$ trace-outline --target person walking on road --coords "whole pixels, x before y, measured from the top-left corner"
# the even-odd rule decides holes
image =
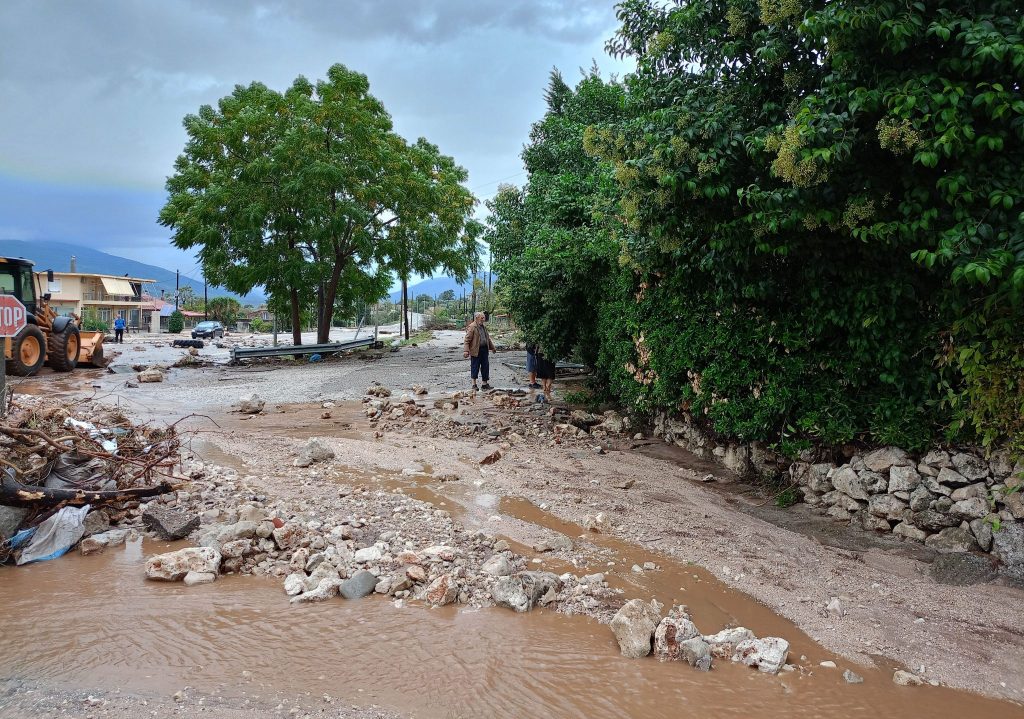
[[[118,315],[114,321],[115,339],[115,343],[123,343],[123,336],[126,325],[124,318],[122,316]]]
[[[536,375],[541,380],[545,401],[551,402],[552,397],[553,382],[556,372],[556,364],[551,360],[542,352],[538,349],[536,355],[537,368]]]
[[[464,341],[464,358],[469,358],[471,362],[472,389],[477,390],[477,378],[479,373],[482,380],[482,389],[491,389],[489,382],[489,353],[497,350],[485,326],[485,315],[481,312],[477,312],[467,329]]]

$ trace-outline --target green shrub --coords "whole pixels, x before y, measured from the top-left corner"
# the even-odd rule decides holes
[[[184,329],[185,323],[183,314],[177,310],[170,315],[168,323],[168,331],[172,334],[178,334]]]
[[[253,318],[249,324],[250,330],[255,333],[261,333],[269,331],[271,328],[271,324],[259,318]]]

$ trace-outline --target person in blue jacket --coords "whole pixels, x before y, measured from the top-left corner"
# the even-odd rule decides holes
[[[116,343],[123,343],[123,336],[126,325],[124,318],[120,315],[114,320],[115,340]]]

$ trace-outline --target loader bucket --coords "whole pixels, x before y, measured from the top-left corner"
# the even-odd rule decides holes
[[[87,364],[97,367],[105,367],[105,362],[103,350],[104,333],[93,331],[80,331],[81,348],[79,359],[79,364]]]

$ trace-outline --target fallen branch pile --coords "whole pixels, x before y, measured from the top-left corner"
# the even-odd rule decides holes
[[[180,439],[173,424],[165,429],[133,424],[117,410],[95,408],[86,416],[65,404],[52,401],[30,406],[14,405],[10,414],[0,422],[0,505],[47,510],[69,505],[99,504],[130,501],[171,491],[176,488],[173,471],[179,460]]]

